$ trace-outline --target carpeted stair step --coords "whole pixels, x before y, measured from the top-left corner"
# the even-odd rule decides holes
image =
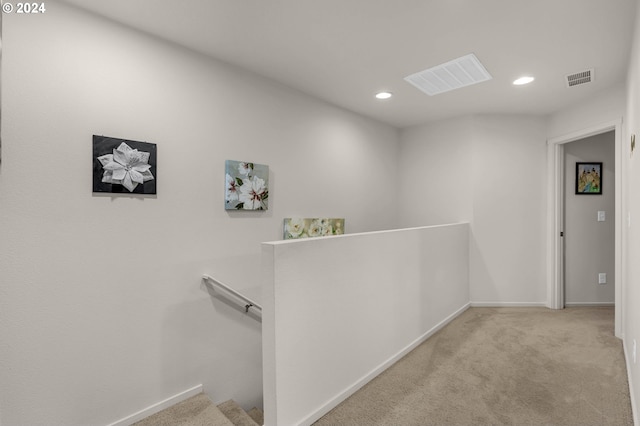
[[[233,422],[218,409],[204,393],[201,393],[157,413],[138,422],[134,423],[134,426],[235,426]]]
[[[233,400],[229,400],[222,403],[217,406],[222,413],[236,426],[261,426],[262,422],[258,423],[243,409]]]
[[[255,407],[250,410],[249,410],[247,414],[259,425],[263,425],[264,423],[264,415],[263,411]]]

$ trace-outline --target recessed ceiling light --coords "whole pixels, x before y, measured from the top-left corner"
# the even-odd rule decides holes
[[[383,91],[376,94],[375,97],[382,100],[391,98],[392,97],[392,93]]]
[[[513,83],[515,85],[524,85],[532,82],[533,80],[534,82],[534,78],[535,77],[525,76],[515,80]]]

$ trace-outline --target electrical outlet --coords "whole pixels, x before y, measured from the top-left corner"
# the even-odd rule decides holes
[[[598,283],[601,284],[606,284],[607,280],[606,279],[606,273],[599,273],[598,276]]]
[[[600,222],[604,222],[606,219],[606,212],[604,211],[598,211],[597,214],[597,221]]]

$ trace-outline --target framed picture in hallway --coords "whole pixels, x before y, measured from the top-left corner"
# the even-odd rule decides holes
[[[576,194],[591,195],[598,195],[602,194],[602,162],[576,162],[575,192]]]
[[[284,218],[284,239],[295,239],[316,237],[340,235],[344,234],[344,228],[345,218]]]
[[[259,211],[268,209],[269,183],[269,166],[250,162],[227,160],[225,164],[226,179],[225,180],[225,210],[248,210]]]
[[[103,136],[93,135],[93,193],[131,194],[156,194],[157,168],[157,148],[156,144]]]

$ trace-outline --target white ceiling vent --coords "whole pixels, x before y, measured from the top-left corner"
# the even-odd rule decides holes
[[[575,86],[592,82],[595,76],[594,73],[594,69],[590,69],[572,74],[566,76],[566,87],[569,88]]]
[[[492,79],[492,77],[474,54],[469,54],[464,56],[406,77],[405,80],[424,92],[430,96],[471,85]]]

